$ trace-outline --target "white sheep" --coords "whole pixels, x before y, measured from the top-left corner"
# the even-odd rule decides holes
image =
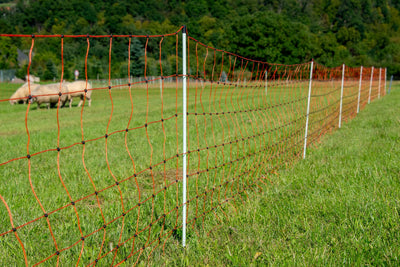
[[[70,98],[69,101],[69,106],[71,109],[73,98],[76,97],[80,97],[80,101],[78,105],[79,108],[82,104],[84,100],[85,96],[85,87],[87,90],[86,94],[86,98],[88,101],[89,108],[91,105],[91,100],[92,90],[88,90],[92,88],[90,84],[88,82],[87,85],[87,89],[86,87],[86,81],[74,81],[76,82],[71,82],[65,83],[68,89]]]
[[[9,102],[12,106],[13,105],[17,103],[21,103],[26,104],[28,100],[29,92],[29,88],[28,83],[26,83],[19,88],[16,91],[10,98]],[[31,93],[40,86],[39,84],[35,84],[31,82],[30,85],[30,87]]]
[[[42,103],[47,103],[47,108],[54,107],[58,102],[60,97],[61,108],[62,107],[64,106],[66,102],[70,100],[70,96],[68,94],[68,87],[63,84],[62,83],[61,90],[61,98],[59,95],[60,90],[60,86],[61,85],[59,83],[51,84],[42,85],[39,87],[32,91],[32,97],[30,101],[32,103],[37,102],[39,110]]]

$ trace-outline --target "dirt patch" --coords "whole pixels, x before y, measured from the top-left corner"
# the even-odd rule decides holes
[[[102,197],[99,193],[98,198],[98,202],[95,195],[89,197],[81,201],[81,205],[82,205],[90,209],[97,209],[99,207],[98,204],[99,202],[101,206],[102,206],[104,202],[104,197]]]
[[[160,181],[164,181],[164,179],[170,183],[175,181],[177,179],[181,179],[183,173],[181,169],[175,170],[177,169],[170,169],[170,170],[155,172],[154,173],[155,180]]]
[[[165,171],[153,171],[154,185],[154,186],[157,192],[159,190],[163,187],[172,183],[175,183],[177,179],[180,180],[182,179],[182,169],[170,169]],[[150,170],[140,175],[138,175],[137,180],[141,191],[144,190],[144,191],[153,189],[153,181],[152,176]],[[130,179],[131,183],[136,187],[135,180],[136,179]]]
[[[0,132],[0,136],[9,136],[20,135],[24,133],[24,132],[16,130],[8,132]]]

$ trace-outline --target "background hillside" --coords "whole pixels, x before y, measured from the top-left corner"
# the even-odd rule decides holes
[[[109,0],[102,1],[86,0],[43,0],[39,1],[27,0],[14,1],[0,0],[0,33],[49,34],[158,34],[176,32],[182,24],[186,24],[190,35],[212,46],[255,59],[276,63],[292,64],[309,61],[313,58],[320,63],[330,67],[338,66],[343,63],[350,66],[363,66],[388,67],[388,74],[400,79],[400,0],[265,0],[194,0],[183,1],[175,0],[167,1],[149,0],[143,1],[121,0],[117,2]],[[35,46],[35,54],[32,71],[43,79],[60,78],[60,41],[38,40]],[[18,76],[23,76],[27,66],[18,59],[18,49],[26,53],[30,46],[30,40],[12,40],[8,38],[0,38],[0,69],[17,69]],[[108,43],[97,42],[91,45],[89,77],[105,78],[108,74]],[[64,49],[66,78],[71,80],[73,68],[83,70],[82,60],[76,60],[81,50],[86,50],[86,42],[79,43],[71,41]],[[132,44],[132,53],[135,64],[143,64],[143,40],[134,40]],[[125,45],[114,45],[113,52],[116,58],[122,60],[127,57]],[[115,65],[112,72],[115,77],[121,76],[121,67]],[[166,64],[173,68],[173,59],[163,58]],[[141,75],[133,70],[134,75]]]

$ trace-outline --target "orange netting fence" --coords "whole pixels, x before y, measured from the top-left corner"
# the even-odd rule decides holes
[[[306,148],[318,141],[320,137],[353,117],[370,102],[385,95],[386,70],[379,68],[352,68],[344,65],[336,68],[328,68],[315,62],[293,65],[274,64],[253,60],[208,46],[189,36],[182,27],[176,33],[160,35],[107,35],[103,36],[81,35],[20,35],[0,34],[0,38],[20,38],[30,43],[28,73],[35,59],[32,55],[37,39],[59,45],[61,57],[61,78],[53,91],[45,91],[46,86],[28,81],[25,95],[0,96],[2,148],[0,159],[0,249],[2,253],[0,260],[4,265],[110,265],[119,265],[127,260],[131,266],[145,260],[150,262],[154,254],[164,250],[169,243],[185,242],[187,230],[189,240],[208,231],[228,217],[252,191],[261,189],[268,183],[270,175],[306,155]],[[84,84],[74,92],[63,79],[64,64],[68,64],[62,54],[72,39],[86,46],[80,57],[85,66]],[[100,81],[88,76],[89,60],[92,46],[100,41],[108,43],[108,81]],[[112,82],[113,42],[126,46],[127,55],[121,66],[126,67],[126,76]],[[141,77],[132,77],[131,43],[135,40],[141,40],[144,64]],[[81,106],[69,109],[59,107],[78,93],[83,101]],[[49,110],[40,110],[35,101],[57,106]],[[22,100],[28,101],[27,105],[8,105]],[[173,69],[165,66],[166,59],[173,63]],[[152,76],[146,75],[152,67]]]

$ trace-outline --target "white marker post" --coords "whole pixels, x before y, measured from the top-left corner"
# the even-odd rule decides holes
[[[267,92],[268,78],[267,79],[268,75],[268,73],[269,72],[265,71],[265,94],[267,97]]]
[[[361,90],[362,80],[362,76],[363,66],[361,66],[360,71],[359,89],[358,96],[357,111],[357,113],[359,113],[360,107],[360,102]]]
[[[342,112],[342,108],[343,92],[344,83],[345,69],[345,64],[343,64],[342,73],[342,78],[341,89],[340,104],[339,121],[338,127],[341,128],[341,122]]]
[[[77,70],[74,71],[75,80],[78,80],[79,76],[79,71]]]
[[[312,84],[313,66],[313,61],[311,61],[310,75],[309,86],[308,96],[307,109],[306,120],[304,146],[303,155],[303,159],[305,159],[306,153],[307,144],[308,128],[309,117],[310,109],[310,104],[311,94]]]
[[[379,81],[378,85],[379,83],[378,88],[378,100],[380,97],[381,83],[381,72],[382,68],[380,68],[379,71]]]
[[[183,221],[182,224],[182,246],[185,247],[186,245],[186,201],[187,203],[186,196],[186,189],[187,183],[186,179],[187,165],[186,155],[187,151],[187,142],[186,138],[187,134],[187,127],[186,123],[187,119],[187,85],[186,81],[187,77],[186,64],[186,26],[184,26],[182,32],[182,43],[183,51],[182,55],[183,61],[183,74],[182,78],[183,84],[183,156],[182,154],[183,162],[182,178],[183,180],[183,196],[182,203],[183,201],[182,212]]]
[[[371,74],[370,82],[369,95],[368,100],[368,104],[370,104],[371,92],[372,88],[373,76],[374,67],[372,67]]]
[[[387,72],[387,68],[385,68],[385,78],[384,82],[385,81],[384,88],[385,90],[384,89],[385,95],[387,93],[386,88]]]

